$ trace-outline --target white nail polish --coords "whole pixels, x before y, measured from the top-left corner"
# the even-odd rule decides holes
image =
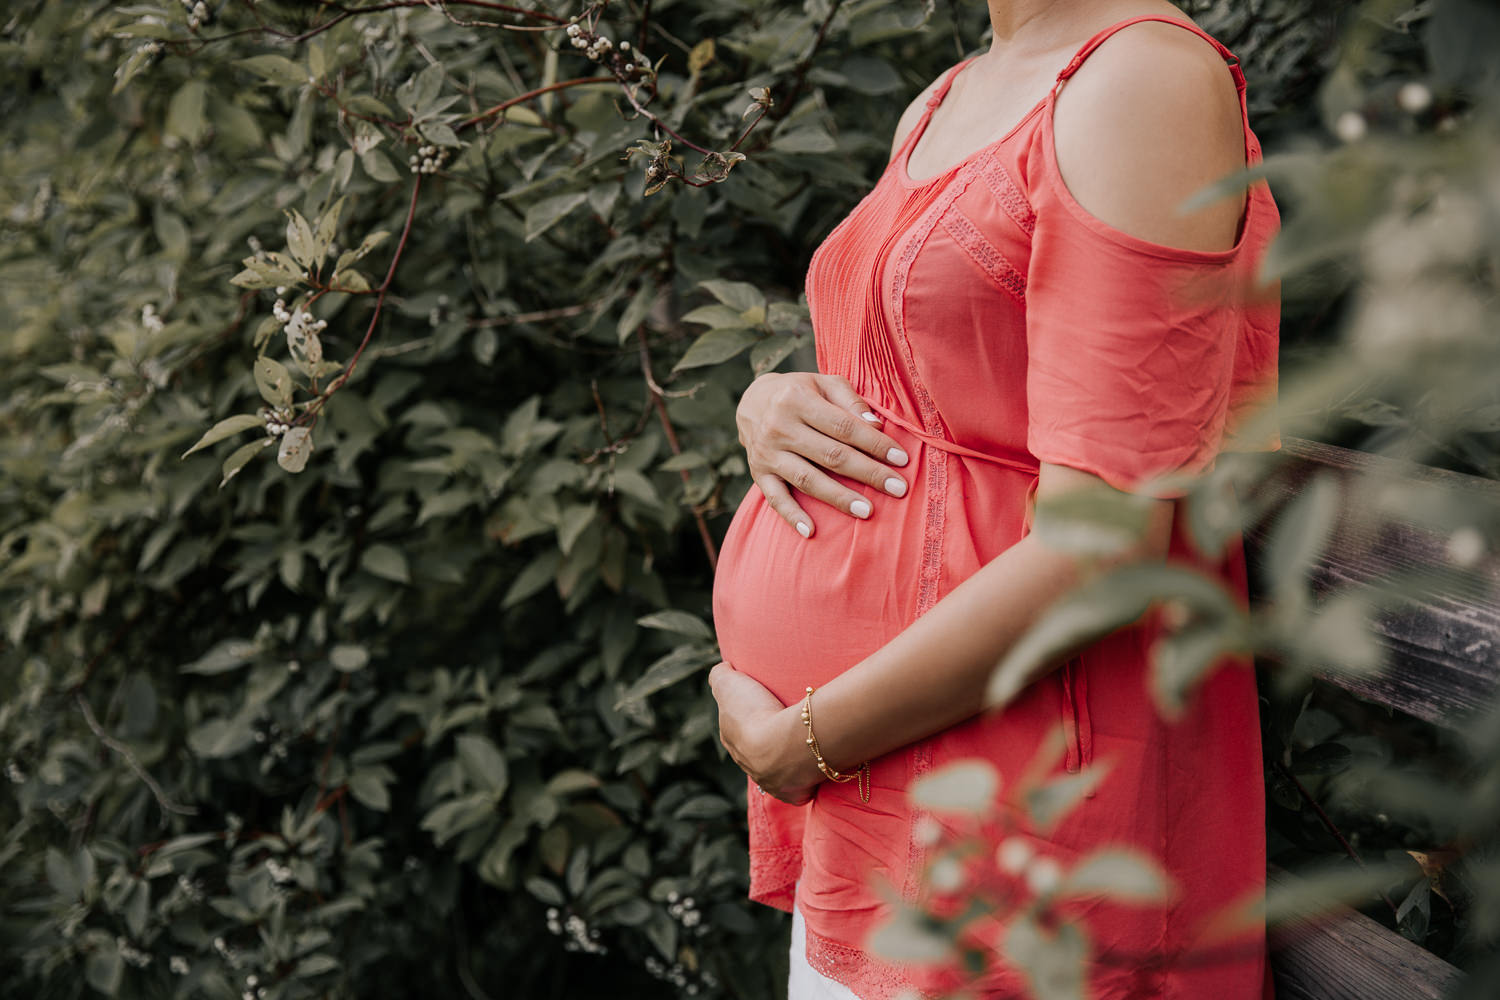
[[[884,490],[889,494],[896,497],[904,496],[907,489],[906,483],[898,477],[889,477],[884,484]]]
[[[861,413],[861,417],[868,422],[873,424],[881,422],[881,418],[877,414],[872,411],[866,411]]]
[[[909,460],[906,452],[899,448],[891,448],[888,452],[887,459],[890,464],[900,466],[904,466]]]
[[[849,512],[858,518],[865,519],[871,515],[872,509],[870,504],[862,498],[851,503]]]
[[[809,538],[811,533],[811,527],[805,522],[799,521],[795,523],[795,529],[805,538]]]

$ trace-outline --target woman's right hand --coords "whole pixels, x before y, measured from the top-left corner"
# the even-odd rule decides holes
[[[804,537],[811,537],[815,524],[793,496],[793,488],[859,518],[868,518],[873,511],[866,497],[829,476],[828,471],[872,486],[893,497],[904,497],[909,485],[894,467],[904,466],[909,458],[903,449],[878,429],[882,420],[842,377],[812,373],[766,373],[751,383],[741,398],[736,415],[740,443],[745,447],[751,476],[774,510]]]

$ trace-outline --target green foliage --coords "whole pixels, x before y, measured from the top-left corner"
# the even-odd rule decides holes
[[[922,7],[675,4],[646,18],[623,4],[499,16],[476,5],[392,4],[365,14],[316,5],[32,4],[5,27],[4,285],[8,316],[0,485],[0,605],[5,631],[0,716],[7,770],[0,975],[35,995],[324,997],[409,991],[658,994],[662,978],[689,992],[772,995],[773,916],[746,908],[740,776],[717,749],[711,699],[695,678],[717,658],[706,616],[711,537],[695,524],[719,518],[744,488],[731,402],[745,381],[810,345],[799,260],[858,196],[889,140],[893,91],[914,92],[954,56],[942,18],[921,35]]]
[[[743,904],[742,777],[716,748],[712,702],[696,677],[717,657],[706,621],[713,538],[746,486],[732,402],[754,373],[809,361],[810,331],[800,289],[807,256],[878,173],[903,102],[982,38],[983,6],[839,1],[545,5],[517,13],[482,4],[105,3],[36,0],[1,25],[0,282],[8,320],[0,344],[0,727],[7,786],[0,816],[0,980],[25,995],[153,997],[616,994],[775,995],[773,915]],[[1320,105],[1336,126],[1356,94],[1379,138],[1284,160],[1272,178],[1303,211],[1280,257],[1294,306],[1320,330],[1339,295],[1419,294],[1436,267],[1460,320],[1485,302],[1490,232],[1462,256],[1436,237],[1411,272],[1356,287],[1351,261],[1381,225],[1407,240],[1474,204],[1495,144],[1472,104],[1488,71],[1454,28],[1468,4],[1438,4],[1429,110],[1392,111],[1396,80],[1425,59],[1406,7],[1291,1],[1212,6],[1202,20],[1245,58],[1261,136],[1273,150],[1314,127],[1313,94],[1341,14],[1374,12],[1397,27],[1349,48]],[[1376,446],[1439,440],[1457,464],[1494,472],[1491,410],[1468,408],[1492,348],[1445,326],[1443,340],[1387,324],[1327,361],[1291,409],[1382,428]],[[1020,923],[1010,941],[1064,990],[1079,943]],[[1107,857],[1072,874],[1085,887],[1145,892],[1139,869]],[[1474,908],[1477,941],[1500,925],[1490,901]],[[1476,898],[1500,899],[1490,868],[1476,867]],[[1057,814],[1076,787],[1031,802]],[[1119,517],[1080,538],[1117,537]]]

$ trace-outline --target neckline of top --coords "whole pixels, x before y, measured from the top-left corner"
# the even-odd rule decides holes
[[[1055,90],[1055,86],[1016,122],[1005,134],[977,149],[953,164],[928,177],[917,179],[911,177],[909,170],[910,159],[926,130],[935,112],[950,91],[959,74],[979,57],[974,56],[959,63],[929,101],[925,110],[905,142],[900,154],[892,163],[896,167],[895,176],[904,187],[915,189],[925,187],[956,172],[969,162],[1013,137],[1045,106]]]
[[[1214,38],[1189,19],[1160,15],[1137,15],[1109,25],[1097,32],[1080,46],[1058,74],[1048,92],[1003,135],[975,150],[948,167],[928,177],[916,179],[910,175],[909,163],[935,112],[947,97],[958,77],[979,55],[971,56],[954,67],[927,102],[927,106],[897,155],[891,162],[894,175],[903,188],[920,189],[952,175],[970,162],[998,147],[1013,137],[1055,97],[1059,85],[1072,74],[1097,45],[1114,32],[1133,23],[1150,20],[1174,23],[1199,35],[1219,49],[1237,70],[1238,60]]]

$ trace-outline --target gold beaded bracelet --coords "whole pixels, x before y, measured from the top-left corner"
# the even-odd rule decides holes
[[[802,720],[807,731],[806,743],[810,748],[820,772],[831,781],[842,783],[855,780],[860,799],[865,804],[870,803],[870,766],[868,761],[862,764],[857,771],[849,774],[842,774],[828,765],[823,756],[813,730],[811,703],[814,687],[808,686],[802,707]]]

